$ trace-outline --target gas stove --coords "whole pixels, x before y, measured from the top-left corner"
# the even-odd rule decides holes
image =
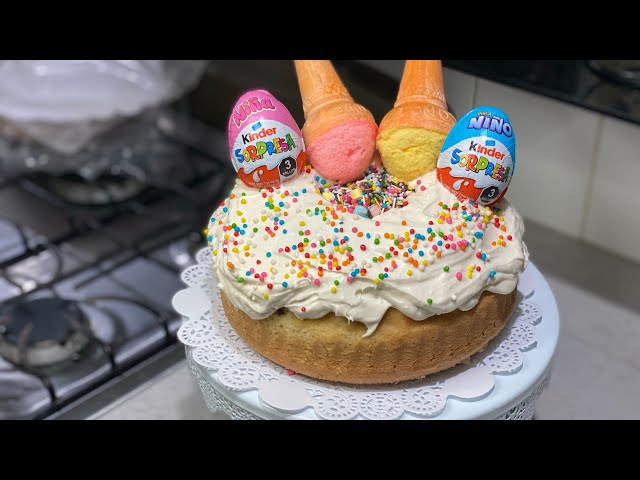
[[[57,175],[37,174],[0,182],[0,419],[30,419],[51,417],[130,372],[150,358],[176,346],[176,334],[181,318],[171,309],[170,299],[181,286],[178,273],[192,262],[194,252],[205,244],[202,229],[210,212],[231,187],[234,176],[224,160],[203,154],[185,146],[165,183],[149,185],[134,176],[108,173],[90,181],[76,174]]]

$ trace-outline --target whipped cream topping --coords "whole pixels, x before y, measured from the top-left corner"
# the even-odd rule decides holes
[[[408,204],[370,219],[354,214],[322,197],[318,192],[314,170],[308,167],[305,173],[277,188],[260,190],[248,188],[238,179],[230,195],[213,213],[208,230],[208,241],[213,250],[213,271],[219,287],[236,307],[254,319],[265,318],[281,308],[287,308],[300,318],[319,318],[330,312],[367,325],[366,335],[373,333],[388,308],[393,307],[414,320],[424,320],[434,315],[474,308],[484,290],[506,295],[516,288],[518,275],[528,264],[528,251],[522,240],[524,225],[519,213],[504,200],[489,208],[459,200],[436,180],[435,170],[409,183],[416,191],[407,196]]]

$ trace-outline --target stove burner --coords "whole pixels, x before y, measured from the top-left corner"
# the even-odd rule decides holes
[[[140,194],[147,186],[134,178],[107,174],[100,177],[95,180],[87,180],[77,174],[69,174],[61,176],[42,176],[42,186],[62,198],[68,203],[83,206],[101,206],[119,203],[133,198]]]
[[[88,319],[76,303],[72,301],[53,298],[41,298],[22,302],[13,302],[0,306],[0,354],[15,364],[33,368],[48,366],[77,358],[80,352],[90,341],[90,328]]]

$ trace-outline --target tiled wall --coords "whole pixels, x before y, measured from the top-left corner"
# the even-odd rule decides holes
[[[640,262],[640,250],[633,241],[640,237],[640,222],[634,219],[636,198],[640,189],[640,127],[561,102],[444,68],[446,97],[452,111],[458,118],[476,105],[494,105],[507,111],[517,136],[517,154],[515,174],[507,195],[510,201],[525,217],[575,238],[600,247],[627,258]],[[399,79],[403,68],[403,61],[364,61]]]

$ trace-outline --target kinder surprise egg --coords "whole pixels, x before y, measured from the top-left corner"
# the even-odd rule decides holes
[[[508,187],[515,168],[515,135],[507,115],[500,109],[490,106],[481,106],[470,111],[458,121],[444,141],[437,163],[437,179],[460,199],[468,199],[483,205],[492,205],[502,198]]]
[[[228,138],[232,163],[241,180],[248,186],[256,188],[275,187],[301,173],[305,165],[305,147],[300,130],[287,108],[266,90],[255,90],[244,93],[235,104],[228,125]]]

